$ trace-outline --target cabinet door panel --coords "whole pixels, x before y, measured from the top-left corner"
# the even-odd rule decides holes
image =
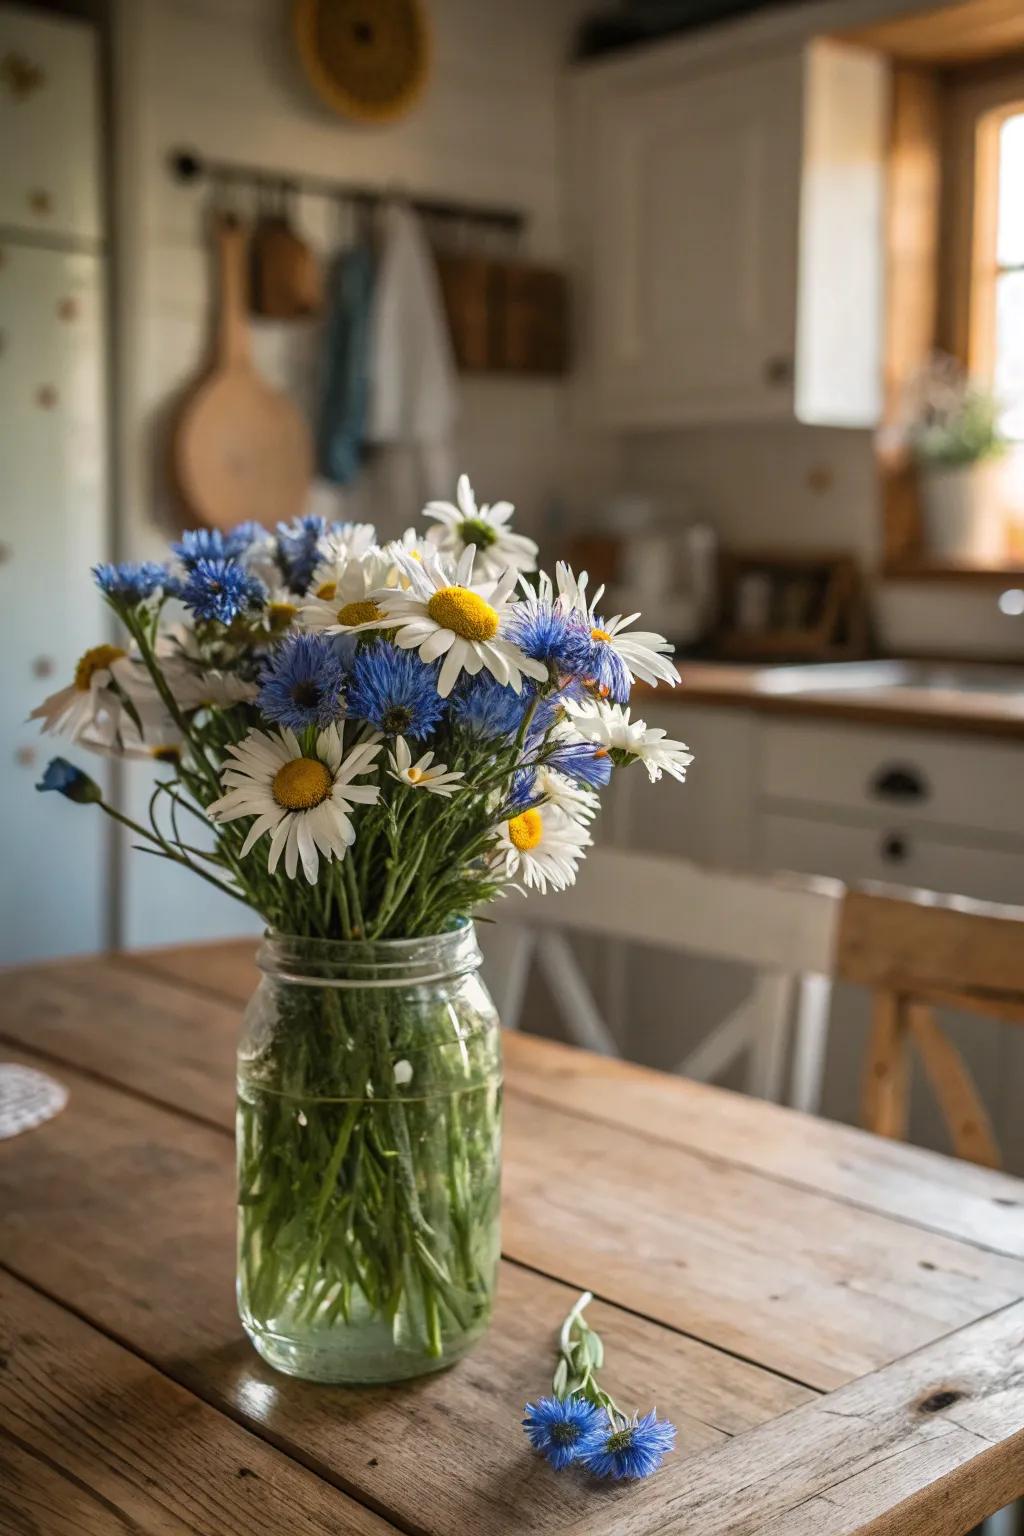
[[[784,414],[792,408],[791,364],[794,346],[800,144],[801,59],[788,54],[707,77],[688,77],[657,89],[615,88],[605,100],[590,174],[595,185],[593,234],[597,267],[595,308],[600,320],[597,365],[605,411],[617,421],[709,419],[747,409],[756,414]]]
[[[895,817],[891,823],[849,825],[772,812],[758,818],[759,866],[766,871],[789,871],[832,876],[848,882],[872,880],[957,894],[985,900],[1024,905],[1024,855],[1018,850],[940,840],[920,825],[909,825]]]

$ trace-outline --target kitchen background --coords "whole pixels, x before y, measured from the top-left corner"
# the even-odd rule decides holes
[[[907,383],[937,344],[984,363],[957,294],[986,278],[971,242],[983,147],[974,125],[1024,102],[1024,31],[1018,7],[990,0],[925,7],[917,0],[823,0],[795,5],[605,0],[437,0],[344,7],[348,27],[426,27],[430,57],[423,92],[394,120],[358,123],[332,109],[309,77],[285,0],[83,0],[82,4],[0,6],[0,526],[5,668],[3,961],[251,933],[253,922],[172,871],[139,857],[89,815],[59,815],[31,790],[48,752],[24,717],[104,631],[104,616],[83,575],[94,559],[158,556],[173,530],[191,524],[170,466],[181,405],[208,365],[217,294],[210,225],[215,209],[254,223],[283,213],[324,271],[369,226],[383,240],[388,215],[281,182],[312,178],[464,206],[424,227],[441,250],[456,372],[445,455],[487,500],[515,501],[519,529],[601,571],[683,647],[683,689],[648,712],[697,753],[687,786],[661,786],[657,814],[643,784],[625,785],[607,815],[604,838],[707,862],[884,880],[1024,904],[1024,820],[1019,785],[1024,719],[1024,544],[1017,531],[1014,451],[1002,461],[999,549],[971,528],[941,556],[923,540],[922,500],[901,452]],[[740,997],[749,980],[726,967],[583,945],[579,953],[625,1054],[669,1066]],[[416,408],[345,487],[317,478],[308,507],[398,532],[416,517],[426,461]],[[327,306],[304,318],[249,318],[256,366],[314,424],[322,408]],[[996,1119],[1008,1166],[1024,1169],[1024,1053],[1012,1027],[949,1019]],[[854,994],[835,998],[824,1109],[854,1120],[867,1002]],[[902,671],[781,677],[767,663],[870,657],[907,661]],[[1006,256],[1001,348],[1024,351],[1024,305],[1009,285],[1024,245]],[[150,769],[131,762],[106,769],[127,806],[144,810]],[[535,977],[528,998],[531,1024],[558,1032],[558,1003]],[[1021,216],[1024,156],[999,185],[1001,217]],[[386,361],[403,379],[417,372],[423,353],[409,343]],[[521,215],[518,234],[472,218],[474,207]],[[922,1101],[913,1133],[940,1146],[943,1135]],[[221,165],[263,172],[266,183],[208,173]]]

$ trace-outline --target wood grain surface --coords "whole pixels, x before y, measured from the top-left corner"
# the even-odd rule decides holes
[[[116,1532],[148,1531],[164,1536],[195,1536],[196,1531],[234,1536],[336,1536],[341,1521],[352,1536],[387,1536],[395,1528],[353,1501],[334,1493],[321,1480],[56,1304],[0,1272],[0,1527],[7,1536],[29,1536],[56,1530],[71,1536],[110,1536]]]
[[[251,944],[32,968],[3,978],[2,1055],[45,1065],[71,1088],[68,1109],[48,1124],[0,1147],[0,1255],[13,1278],[0,1284],[0,1314],[9,1370],[0,1373],[0,1454],[9,1510],[0,1511],[16,1536],[197,1531],[400,1530],[412,1536],[678,1532],[738,1536],[955,1536],[1024,1490],[1024,1184],[1008,1176],[528,1037],[510,1037],[504,1260],[495,1325],[475,1353],[453,1370],[399,1388],[350,1391],[312,1386],[273,1374],[243,1340],[233,1305],[232,1078],[239,998],[252,980]],[[555,1331],[577,1288],[599,1292],[591,1313],[608,1346],[607,1385],[631,1406],[656,1405],[680,1427],[681,1449],[648,1484],[621,1487],[553,1473],[526,1445],[518,1424],[523,1402],[547,1388]],[[255,1514],[237,1468],[253,1468],[265,1495]]]

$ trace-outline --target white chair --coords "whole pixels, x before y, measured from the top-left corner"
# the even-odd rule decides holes
[[[620,1054],[566,934],[575,933],[748,965],[755,972],[750,992],[734,1012],[718,1024],[674,1070],[703,1082],[719,1078],[741,1055],[746,1057],[746,1087],[753,1094],[812,1112],[819,1108],[824,1071],[833,960],[844,887],[837,881],[796,877],[769,877],[704,868],[681,860],[600,848],[589,853],[573,889],[545,896],[532,894],[517,913],[510,895],[493,926],[484,925],[482,934],[488,973],[504,1025],[518,1028],[531,965],[537,963],[574,1044],[606,1055]],[[786,1078],[792,1032],[792,1063]]]

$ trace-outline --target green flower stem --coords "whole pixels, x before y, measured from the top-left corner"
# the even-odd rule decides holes
[[[104,801],[98,801],[100,809],[113,820],[156,846],[142,850],[155,853],[190,870],[225,894],[249,907],[250,902],[246,895],[232,888],[193,862],[160,837],[125,815]]]
[[[581,1395],[588,1401],[606,1410],[613,1427],[626,1421],[626,1417],[609,1394],[600,1387],[596,1374],[604,1362],[603,1344],[598,1334],[589,1326],[583,1315],[594,1296],[587,1290],[577,1300],[563,1322],[559,1338],[558,1358],[552,1382],[553,1395],[561,1399]]]

